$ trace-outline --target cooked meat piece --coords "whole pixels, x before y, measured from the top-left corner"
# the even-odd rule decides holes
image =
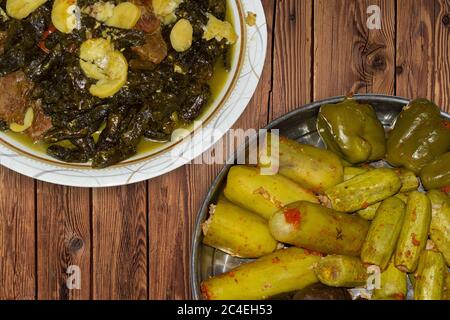
[[[0,96],[0,119],[2,119],[9,123],[16,122],[22,124],[25,112],[29,105],[29,100],[27,96],[34,86],[26,77],[22,71],[18,71],[0,78],[0,88],[2,88],[2,93]]]
[[[32,126],[25,132],[35,141],[42,140],[44,133],[52,127],[51,118],[45,115],[43,111],[41,101],[36,99],[32,104],[34,111],[34,120]]]
[[[134,53],[136,53],[140,60],[147,61],[157,64],[161,63],[167,55],[167,45],[164,40],[162,36],[160,29],[153,33],[146,36],[146,44],[142,46],[132,48]]]
[[[19,71],[0,78],[0,87],[3,88],[2,93],[0,96],[0,118],[7,122],[9,124],[14,122],[19,123],[23,123],[25,112],[30,106],[33,107],[34,113],[34,120],[32,126],[25,132],[34,140],[40,140],[43,133],[47,131],[52,126],[51,119],[44,115],[40,101],[31,101],[28,96],[34,85],[27,78],[23,72]]]
[[[156,16],[153,11],[152,0],[131,0],[131,2],[141,7],[142,15],[135,28],[135,29],[143,31],[147,33],[146,40],[146,44],[142,46],[132,48],[142,62],[150,62],[156,64],[161,63],[167,55],[167,46],[161,34],[161,21]]]
[[[161,24],[160,20],[156,16],[153,11],[152,0],[132,0],[130,1],[141,8],[141,17],[136,26],[135,25],[135,29],[143,31],[147,33],[153,33],[158,30]]]

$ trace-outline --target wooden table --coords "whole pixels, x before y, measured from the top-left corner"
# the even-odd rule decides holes
[[[192,233],[197,210],[220,166],[187,165],[169,174],[149,181],[122,187],[102,189],[82,189],[59,186],[33,180],[3,168],[0,169],[0,299],[182,299],[191,297],[188,266]],[[260,128],[270,121],[310,101],[351,92],[374,92],[414,98],[429,97],[449,112],[450,108],[450,0],[263,0],[267,18],[270,38],[266,65],[257,92],[235,128]],[[81,290],[68,290],[66,286],[66,270],[69,265],[78,265],[81,269]],[[382,29],[369,31],[366,25],[368,6],[374,4],[381,8]]]

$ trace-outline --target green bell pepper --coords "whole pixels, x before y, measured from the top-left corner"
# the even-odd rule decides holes
[[[368,104],[361,104],[350,98],[346,98],[342,103],[323,105],[320,109],[317,122],[317,130],[329,149],[337,154],[342,158],[352,163],[357,163],[378,160],[384,157],[385,153],[385,134],[383,126],[378,119],[372,106]]]
[[[394,128],[389,135],[387,142],[387,159],[389,163],[395,166],[402,166],[418,174],[425,165],[432,161],[437,157],[448,151],[450,147],[450,129],[447,122],[442,120],[439,107],[433,103],[425,99],[418,99],[413,101],[407,106],[403,110],[398,117]]]
[[[420,175],[422,183],[427,190],[436,189],[440,189],[445,187],[450,186],[450,152],[446,152],[427,165],[423,168]]]

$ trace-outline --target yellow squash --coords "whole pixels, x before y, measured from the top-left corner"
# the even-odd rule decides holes
[[[264,299],[279,294],[299,290],[318,282],[317,278],[312,267],[319,261],[320,256],[306,250],[294,248],[280,250],[265,256],[253,262],[245,264],[231,271],[209,279],[201,283],[201,289],[203,298],[209,300],[251,300]]]
[[[270,253],[276,250],[278,243],[270,233],[267,221],[261,217],[253,213],[234,205],[225,199],[220,199],[216,205],[212,205],[210,209],[210,217],[202,226],[204,236],[203,243],[210,246],[221,250],[231,255],[243,258],[257,258]]]
[[[267,220],[271,218],[273,214],[288,204],[302,200],[319,203],[317,197],[310,191],[298,185],[294,182],[278,174],[272,175],[260,175],[260,168],[238,165],[232,167],[228,173],[226,186],[224,192],[227,199],[240,206],[258,214]]]

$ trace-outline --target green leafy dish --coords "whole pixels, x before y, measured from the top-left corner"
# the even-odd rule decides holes
[[[105,168],[134,156],[145,142],[168,142],[174,130],[192,123],[207,107],[230,66],[230,54],[237,37],[227,10],[226,0],[134,0],[127,1],[67,0],[45,1],[0,0],[0,83],[3,92],[0,96],[0,129],[43,149],[50,156],[67,163],[92,163],[93,168]]]

